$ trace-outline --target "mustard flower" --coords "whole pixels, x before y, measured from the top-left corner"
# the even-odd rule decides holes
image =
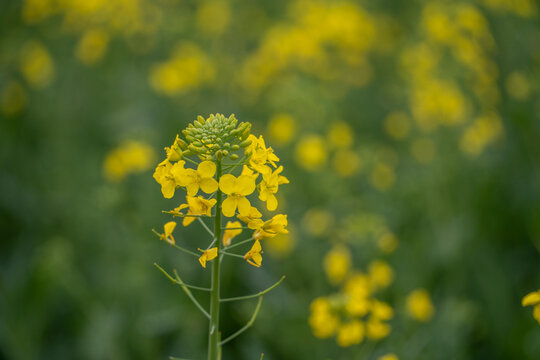
[[[358,320],[354,320],[350,322],[343,324],[338,328],[337,333],[337,337],[336,339],[339,346],[346,347],[353,345],[358,344],[362,342],[364,337],[364,326],[362,322]]]
[[[176,222],[170,221],[172,222],[167,222],[164,226],[164,233],[160,235],[160,240],[163,240],[171,244],[175,244],[175,241],[173,235],[172,237],[172,232],[173,232],[176,226]]]
[[[255,241],[252,247],[244,256],[244,258],[247,262],[256,267],[260,267],[262,262],[262,248],[260,243],[259,240],[255,240]]]
[[[226,230],[224,232],[222,240],[224,246],[228,246],[230,245],[233,238],[242,233],[241,224],[239,221],[232,222],[228,221],[226,226]],[[235,229],[230,229],[233,228]]]
[[[279,174],[284,170],[282,165],[273,172],[266,173],[262,175],[262,180],[258,186],[259,195],[259,199],[265,202],[268,210],[273,211],[277,208],[278,202],[274,194],[278,191],[278,186],[282,184],[286,184],[290,181],[285,177]]]
[[[270,237],[274,237],[277,234],[285,234],[289,232],[286,228],[288,223],[287,219],[287,215],[277,214],[271,219],[264,222],[255,232],[253,236],[256,239],[261,239]]]
[[[161,185],[161,190],[164,197],[168,199],[173,197],[176,187],[181,186],[185,186],[182,177],[183,172],[187,170],[184,169],[185,161],[179,161],[173,165],[167,158],[157,166],[153,175],[154,179]]]
[[[251,144],[246,148],[246,152],[249,156],[249,167],[255,171],[259,173],[265,174],[271,172],[271,168],[265,164],[270,163],[275,169],[276,165],[275,162],[279,161],[279,159],[274,153],[272,147],[266,148],[265,142],[261,134],[258,139],[253,135],[249,135],[248,140],[251,140]]]
[[[206,262],[211,260],[217,257],[218,253],[217,251],[217,247],[214,247],[207,250],[197,249],[202,252],[204,253],[199,257],[199,261],[202,267],[206,269]]]
[[[537,290],[539,291],[532,292],[526,295],[522,300],[522,306],[534,306],[533,315],[533,316],[538,322],[540,325],[540,290]]]
[[[186,169],[180,176],[183,182],[189,196],[194,196],[198,193],[199,187],[204,193],[210,194],[218,190],[218,183],[213,177],[216,172],[216,166],[214,162],[210,161],[202,161],[198,166],[197,170],[191,169]]]
[[[254,192],[255,188],[255,180],[251,177],[246,175],[242,175],[237,178],[233,175],[229,174],[225,174],[220,178],[219,187],[223,193],[227,194],[229,196],[223,201],[222,208],[223,214],[228,217],[234,216],[237,208],[241,216],[249,216],[251,209],[251,205],[246,196]]]
[[[173,214],[176,214],[180,216],[184,215],[179,211],[188,208],[187,215],[196,215],[194,216],[185,216],[183,220],[183,226],[187,226],[191,224],[195,220],[197,215],[205,215],[209,217],[211,216],[211,209],[216,203],[216,199],[207,200],[201,196],[195,197],[189,196],[186,196],[187,204],[182,204],[174,210]]]
[[[379,319],[372,317],[366,322],[366,333],[367,337],[373,340],[378,340],[388,336],[391,330],[391,326],[383,322]]]
[[[410,293],[407,297],[406,302],[406,307],[409,315],[415,319],[422,322],[426,322],[430,320],[433,316],[435,310],[430,298],[429,293],[424,289],[416,289]]]
[[[261,219],[262,215],[258,210],[257,208],[253,207],[251,207],[249,214],[246,216],[237,215],[238,219],[242,221],[247,224],[249,229],[255,230],[259,229],[264,223],[265,222]]]

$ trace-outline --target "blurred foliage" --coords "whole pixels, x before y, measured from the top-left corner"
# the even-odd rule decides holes
[[[239,120],[252,122],[255,133],[263,133],[279,155],[291,182],[278,202],[289,215],[290,233],[263,243],[267,256],[262,267],[255,271],[245,262],[224,265],[224,297],[259,291],[285,274],[288,279],[267,298],[253,329],[224,347],[223,359],[278,359],[414,359],[536,359],[540,350],[540,327],[528,308],[521,307],[522,297],[540,288],[540,26],[537,1],[529,0],[423,1],[401,2],[308,1],[170,0],[5,0],[0,2],[0,220],[2,235],[0,258],[0,359],[165,359],[170,355],[198,359],[205,352],[207,323],[185,296],[151,265],[155,261],[178,269],[190,283],[209,284],[209,273],[156,239],[150,229],[161,229],[165,219],[158,210],[171,208],[171,202],[163,199],[150,169],[174,136],[199,114],[235,113]],[[359,337],[364,320],[337,322],[335,333],[322,337],[311,318],[323,299],[339,299],[355,275],[380,282],[376,294],[388,333],[380,337]],[[236,329],[248,320],[255,302],[224,307],[222,322],[224,332]],[[195,249],[200,230],[190,228],[175,237]]]

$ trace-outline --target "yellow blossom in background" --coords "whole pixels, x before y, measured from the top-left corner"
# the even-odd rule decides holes
[[[225,174],[220,178],[219,187],[222,192],[229,196],[223,201],[222,208],[223,214],[228,217],[234,216],[237,208],[240,215],[243,216],[250,216],[251,205],[246,196],[254,192],[255,188],[255,182],[253,178],[246,175],[242,175],[237,178],[233,175],[229,174]]]
[[[416,289],[410,293],[407,297],[406,302],[406,306],[408,314],[415,319],[424,322],[428,322],[433,317],[435,310],[428,292],[424,289]]]
[[[218,252],[217,251],[217,247],[214,247],[207,250],[197,249],[202,252],[204,253],[199,257],[199,261],[202,267],[206,269],[206,262],[211,260],[217,257]]]
[[[304,215],[302,219],[302,226],[307,233],[316,236],[320,236],[326,233],[326,231],[334,224],[334,219],[331,213],[323,209],[319,208],[312,208],[307,211]]]
[[[255,240],[255,241],[251,249],[244,255],[244,259],[250,264],[256,267],[260,267],[262,262],[262,248],[259,240]]]
[[[392,307],[386,303],[377,300],[373,300],[371,307],[371,314],[372,318],[379,320],[389,320],[393,317],[394,313]]]
[[[84,65],[90,66],[100,61],[106,53],[109,40],[109,35],[105,30],[97,28],[95,29],[91,29],[84,32],[77,45],[75,55]]]
[[[184,217],[183,222],[183,226],[187,226],[191,224],[197,218],[194,216],[203,215],[210,217],[212,208],[216,203],[216,199],[210,199],[208,200],[201,196],[195,197],[187,195],[186,198],[187,204],[182,204],[174,210],[173,214],[178,214],[179,216],[183,216],[180,211],[186,208],[188,208],[187,216]]]
[[[176,222],[170,221],[172,222],[167,222],[164,226],[164,233],[160,235],[160,239],[165,241],[171,244],[175,244],[175,240],[172,234],[176,226]]]
[[[398,244],[398,240],[396,236],[392,233],[388,232],[384,232],[377,240],[377,244],[380,250],[381,249],[383,252],[387,253],[391,253],[397,248]]]
[[[303,136],[299,141],[296,146],[295,154],[297,163],[306,170],[313,171],[321,170],[325,164],[328,156],[324,139],[317,135],[313,134]]]
[[[372,287],[373,289],[372,283],[369,277],[362,273],[356,273],[351,276],[346,282],[344,286],[344,292],[354,299],[365,299],[372,294]]]
[[[512,72],[507,78],[505,83],[508,94],[514,98],[520,100],[526,100],[530,97],[531,91],[531,85],[529,81],[526,76],[519,72]]]
[[[399,360],[399,359],[396,355],[392,353],[388,353],[378,358],[378,360]]]
[[[533,311],[533,316],[537,321],[540,325],[540,290],[537,291],[533,292],[532,292],[526,295],[522,300],[522,306],[534,306]]]
[[[203,33],[210,35],[219,35],[224,32],[229,24],[231,15],[230,14],[230,6],[227,0],[208,0],[200,3],[197,9],[196,16],[196,24],[198,29]]]
[[[218,190],[218,182],[214,178],[216,171],[216,166],[214,162],[210,161],[204,161],[198,164],[197,170],[191,169],[185,169],[180,176],[184,187],[185,186],[189,196],[194,196],[199,192],[199,188],[208,195]]]
[[[242,233],[241,224],[238,220],[234,222],[228,221],[226,225],[226,228],[223,235],[222,241],[224,246],[228,246],[230,245],[233,238]],[[237,228],[238,229],[233,229],[233,228]]]
[[[405,113],[398,111],[394,111],[396,112],[392,112],[385,117],[383,122],[384,128],[388,135],[397,140],[403,139],[409,134],[411,125],[409,117]]]
[[[327,136],[328,142],[332,147],[337,148],[348,148],[352,146],[354,138],[353,137],[354,132],[350,125],[342,121],[332,123],[329,129]]]
[[[370,181],[373,187],[381,191],[386,191],[390,189],[394,185],[395,181],[395,173],[394,168],[384,163],[377,163],[373,168],[370,175]]]
[[[531,17],[537,14],[537,3],[534,2],[534,0],[521,0],[517,1],[513,0],[481,0],[482,3],[489,7],[498,11],[505,12],[513,13],[520,16],[525,17]]]
[[[484,151],[485,147],[494,142],[501,136],[503,130],[501,121],[498,115],[492,113],[476,118],[472,124],[465,129],[460,142],[460,149],[466,154],[472,156],[478,156]]]
[[[362,167],[362,161],[359,155],[355,151],[346,149],[336,151],[333,157],[332,162],[333,167],[337,174],[342,177],[349,177],[354,175],[360,171]]]
[[[200,49],[195,44],[185,43],[177,47],[169,60],[156,64],[151,68],[149,78],[151,87],[157,92],[169,96],[175,96],[195,89],[204,84],[211,82],[213,80],[215,69],[209,57]]]
[[[276,143],[280,145],[285,145],[291,142],[292,138],[296,134],[297,128],[296,122],[294,118],[288,114],[277,114],[272,116],[267,127],[267,131],[271,139]]]
[[[56,0],[24,0],[23,4],[22,13],[22,17],[25,22],[30,23],[36,23],[41,21],[54,13],[56,9]]]
[[[324,263],[324,267],[328,280],[333,284],[337,284],[343,281],[347,274],[351,266],[351,255],[347,247],[340,245],[335,246],[325,255],[323,263]]]
[[[432,162],[436,154],[436,148],[435,144],[433,140],[429,138],[420,138],[413,141],[411,145],[410,151],[413,158],[419,163],[424,164],[428,164]]]
[[[103,168],[104,175],[106,179],[113,182],[117,182],[123,180],[126,176],[130,174],[143,172],[149,169],[154,161],[155,161],[156,155],[152,147],[151,147],[145,143],[131,140],[129,140],[124,142],[119,146],[108,153],[104,159]]]
[[[389,264],[381,260],[375,260],[370,263],[368,269],[369,276],[371,284],[375,287],[384,288],[388,286],[393,282],[394,276],[394,272],[392,268],[391,268]]]
[[[339,319],[332,311],[329,301],[325,297],[320,297],[313,300],[310,306],[311,313],[308,321],[315,336],[322,339],[328,338],[334,335],[339,325]]]
[[[375,318],[370,318],[366,323],[366,336],[373,340],[379,340],[389,335],[391,330],[391,326]]]
[[[358,344],[362,342],[364,337],[364,324],[357,320],[353,320],[352,322],[346,323],[340,325],[337,331],[337,337],[336,339],[339,346],[346,347],[353,345]]]
[[[55,69],[53,61],[47,49],[40,43],[36,41],[30,41],[25,43],[21,50],[20,57],[20,69],[26,81],[33,87],[40,89],[49,86],[53,80],[55,75]]]
[[[12,116],[17,114],[23,110],[25,106],[27,100],[27,96],[25,90],[21,84],[17,81],[10,81],[2,90],[0,97],[0,108],[3,114],[7,116]]]

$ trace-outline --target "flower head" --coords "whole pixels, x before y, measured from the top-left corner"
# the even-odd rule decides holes
[[[228,217],[234,216],[237,208],[241,216],[248,216],[250,213],[251,205],[246,196],[254,192],[255,188],[255,180],[251,177],[246,175],[242,175],[237,178],[233,175],[229,174],[225,174],[220,178],[219,187],[223,193],[227,194],[229,196],[223,201],[222,208],[223,214]]]
[[[255,242],[250,250],[244,255],[244,259],[253,266],[260,267],[262,262],[262,248],[260,243],[259,240],[255,240]]]
[[[202,267],[206,269],[206,262],[211,260],[217,257],[218,253],[217,250],[217,246],[206,250],[198,249],[200,251],[204,253],[199,257],[199,261]]]

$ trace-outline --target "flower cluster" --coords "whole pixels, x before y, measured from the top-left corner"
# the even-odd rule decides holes
[[[239,221],[228,221],[224,229],[222,240],[224,250],[245,242],[253,241],[252,248],[242,257],[250,264],[259,267],[262,261],[262,251],[261,240],[287,233],[287,215],[277,214],[267,220],[248,197],[257,191],[259,200],[265,203],[267,211],[275,211],[279,205],[276,195],[280,185],[289,183],[288,179],[282,175],[283,167],[277,165],[279,159],[271,147],[267,147],[262,136],[256,137],[250,133],[251,124],[246,122],[238,122],[234,115],[227,117],[217,114],[205,119],[200,116],[183,131],[184,139],[177,135],[173,144],[166,148],[166,157],[155,169],[154,178],[161,186],[162,195],[166,198],[173,198],[177,189],[186,190],[186,202],[166,213],[183,218],[182,226],[188,226],[197,219],[202,222],[201,218],[223,216],[230,218],[236,217]],[[205,268],[207,262],[218,256],[218,250],[213,241],[198,259]],[[252,236],[248,239],[233,245],[232,240],[242,233],[243,229],[253,230]],[[217,202],[217,193],[224,198],[213,215],[212,210]],[[240,174],[234,175],[235,169]],[[186,166],[192,164],[193,168]]]

